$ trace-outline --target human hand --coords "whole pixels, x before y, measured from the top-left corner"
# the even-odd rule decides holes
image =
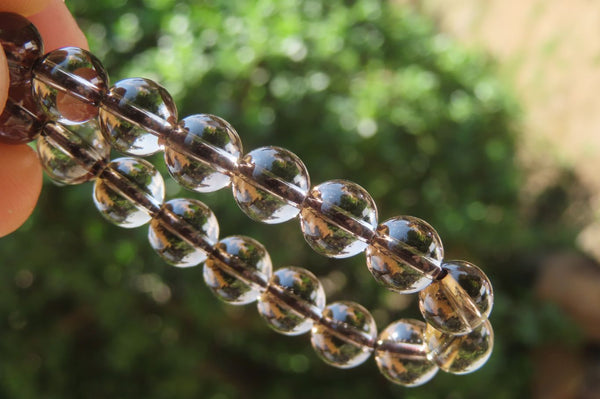
[[[35,153],[28,145],[8,145],[0,143],[0,237],[10,234],[23,224],[33,211],[41,190],[42,178],[41,166]],[[87,42],[83,34],[62,0],[3,0],[0,4],[0,11],[7,12],[12,12],[27,16],[37,27],[44,41],[44,51],[47,52],[63,46],[75,46],[87,49]],[[4,52],[0,45],[0,113],[4,108],[8,94],[9,82],[8,66]]]

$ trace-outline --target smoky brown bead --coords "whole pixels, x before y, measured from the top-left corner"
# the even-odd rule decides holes
[[[8,98],[4,109],[0,117],[0,142],[8,144],[26,144],[36,139],[41,132],[45,117],[37,105],[31,93],[31,87],[30,83],[26,83],[20,86],[11,86],[9,89]]]
[[[5,52],[8,64],[10,77],[10,86],[16,86],[23,85],[31,80],[31,69],[35,61],[43,55],[43,41],[36,27],[26,18],[20,15],[12,13],[0,12],[0,42]]]
[[[11,144],[24,144],[32,141],[40,134],[44,118],[31,94],[31,71],[34,64],[43,54],[43,42],[37,28],[26,18],[17,14],[1,12],[0,17],[0,43],[4,50],[9,68],[10,84],[6,105],[0,117],[0,142]]]

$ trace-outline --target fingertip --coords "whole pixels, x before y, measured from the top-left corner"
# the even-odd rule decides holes
[[[20,227],[32,213],[40,193],[42,185],[42,169],[36,154],[28,145],[17,146],[0,144],[0,237],[10,234]]]
[[[87,39],[81,30],[65,4],[62,0],[49,0],[47,6],[39,12],[29,17],[41,34],[44,41],[44,47],[46,53],[61,47],[72,46],[88,49]]]
[[[4,11],[17,13],[26,16],[31,15],[40,11],[47,7],[51,0],[2,0],[2,4],[0,4],[0,10]]]

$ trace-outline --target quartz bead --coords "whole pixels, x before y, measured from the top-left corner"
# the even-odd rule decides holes
[[[468,334],[459,336],[446,334],[428,325],[425,334],[425,340],[428,346],[430,356],[438,365],[442,370],[453,374],[466,374],[475,371],[484,365],[491,355],[493,348],[494,336],[490,321],[486,320],[477,328]]]
[[[96,206],[103,216],[116,225],[127,228],[134,228],[149,222],[152,216],[158,213],[165,194],[164,183],[162,177],[152,164],[144,160],[135,158],[120,158],[114,160],[104,169],[99,177],[95,182],[93,199]]]
[[[216,116],[205,114],[199,114],[186,117],[179,122],[178,129],[172,130],[167,139],[167,145],[165,149],[165,162],[170,173],[181,185],[189,189],[200,192],[213,192],[225,187],[230,183],[229,171],[235,169],[242,150],[242,144],[237,133],[229,123]]]
[[[265,287],[272,274],[272,265],[270,257],[263,245],[251,238],[243,236],[233,236],[220,240],[216,245],[216,249],[226,254],[232,258],[237,264],[230,266],[233,271],[225,269],[222,262],[213,257],[209,257],[204,266],[204,280],[213,293],[220,299],[230,304],[243,305],[256,301],[263,290],[261,286],[244,281],[245,277],[250,276],[261,280]],[[243,270],[237,269],[237,265]],[[242,278],[235,275],[240,274]]]
[[[422,385],[432,379],[438,371],[438,365],[428,358],[429,350],[424,337],[426,326],[424,322],[412,319],[401,319],[391,324],[380,333],[375,350],[375,359],[380,372],[389,380],[397,384],[410,387]]]
[[[419,293],[419,307],[426,321],[434,327],[443,332],[450,334],[464,334],[468,333],[477,327],[487,319],[493,306],[493,293],[491,284],[488,278],[476,265],[463,261],[450,261],[442,263],[442,268],[448,273],[442,278],[435,281]]]
[[[110,147],[102,135],[96,122],[92,120],[85,124],[66,127],[54,122],[49,122],[44,125],[43,134],[37,142],[37,150],[41,163],[49,177],[61,184],[79,184],[95,178],[109,161]]]
[[[166,138],[172,129],[177,120],[177,111],[174,101],[166,90],[161,86],[150,80],[142,78],[129,78],[117,82],[109,90],[100,107],[99,118],[105,136],[116,150],[129,155],[144,156],[153,154],[162,149],[159,140],[159,136]]]
[[[0,116],[0,142],[11,144],[24,144],[35,140],[42,130],[45,117],[37,105],[31,93],[31,86],[28,82],[21,86],[11,86],[9,89],[8,98],[4,109]]]
[[[372,346],[377,334],[377,329],[373,317],[364,307],[356,303],[343,301],[333,303],[326,306],[322,313],[322,318],[312,329],[311,341],[312,345],[319,357],[332,366],[345,369],[358,366],[368,359],[373,350]]]
[[[304,201],[310,187],[309,175],[305,166],[299,158],[288,150],[276,147],[263,147],[251,151],[240,160],[237,173],[233,176],[233,182],[232,186],[234,198],[241,209],[252,219],[269,224],[281,223],[296,217],[300,210],[300,204]]]
[[[31,69],[35,61],[43,55],[43,41],[36,27],[26,18],[20,15],[12,13],[2,12],[0,15],[0,43],[4,50],[8,64],[10,77],[10,86],[19,86],[29,82],[31,79]]]
[[[270,327],[280,333],[287,335],[300,335],[310,330],[313,324],[313,320],[318,320],[325,305],[325,294],[322,286],[318,279],[308,270],[295,267],[287,267],[276,270],[269,282],[268,289],[258,298],[258,312],[267,322]]]
[[[48,53],[38,62],[33,67],[33,92],[41,108],[51,119],[55,119],[64,124],[77,124],[85,122],[97,116],[100,102],[106,92],[108,84],[108,77],[100,61],[93,55],[87,51],[76,47],[65,47]]]
[[[329,257],[338,258],[350,257],[359,253],[367,247],[367,241],[371,239],[377,224],[377,211],[375,203],[366,190],[354,183],[342,180],[332,180],[312,188],[302,207],[301,214],[301,227],[305,238],[309,245],[317,252]]]
[[[367,266],[377,281],[381,283],[390,290],[402,293],[413,293],[424,289],[441,271],[441,263],[443,259],[443,246],[437,232],[423,220],[408,216],[400,216],[388,220],[380,224],[366,252]]]
[[[197,248],[189,242],[172,226],[168,222],[170,217],[180,218],[185,223],[210,247],[218,241],[219,228],[217,219],[209,207],[200,201],[193,199],[173,199],[162,205],[161,211],[150,223],[148,238],[151,246],[167,263],[179,267],[191,267],[205,261],[208,254],[201,248]],[[168,212],[167,219],[161,216]]]

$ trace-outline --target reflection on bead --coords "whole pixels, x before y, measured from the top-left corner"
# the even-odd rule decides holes
[[[464,261],[450,261],[442,263],[442,268],[448,273],[441,279],[435,281],[419,293],[419,307],[426,321],[434,327],[449,334],[465,334],[473,330],[487,319],[491,311],[493,303],[493,293],[491,284],[488,278],[479,268],[472,264]]]
[[[104,133],[114,149],[126,154],[140,156],[152,155],[162,149],[158,139],[159,135],[166,138],[177,120],[177,109],[169,93],[161,86],[151,80],[140,78],[130,78],[119,81],[112,86],[103,100],[100,108],[99,119]]]
[[[189,267],[197,265],[206,260],[207,254],[204,250],[195,247],[181,237],[168,226],[159,214],[150,223],[148,238],[153,249],[168,263],[174,266],[181,267]],[[208,206],[198,200],[192,199],[174,199],[163,204],[161,212],[169,212],[182,219],[198,233],[211,246],[217,242],[219,230],[218,222],[215,216]]]
[[[426,324],[422,321],[411,319],[401,319],[388,326],[379,336],[375,350],[375,359],[381,373],[389,380],[400,385],[412,387],[421,385],[432,379],[437,373],[438,367],[428,356],[429,350],[424,339]]]
[[[312,189],[303,205],[301,212],[301,227],[305,238],[309,245],[317,252],[329,257],[342,258],[353,256],[363,251],[367,246],[367,241],[372,238],[377,222],[377,211],[375,203],[366,190],[354,183],[342,180],[333,180],[320,184]]]
[[[189,189],[200,192],[213,192],[225,187],[230,183],[229,171],[235,168],[242,150],[242,144],[237,133],[229,123],[217,116],[205,114],[199,114],[186,117],[179,123],[178,128],[172,131],[168,137],[164,155],[166,164],[171,175],[183,186]]]
[[[407,216],[400,216],[388,220],[380,224],[377,228],[376,234],[366,251],[367,266],[377,281],[381,283],[389,289],[397,292],[406,293],[418,292],[430,284],[433,278],[441,272],[441,263],[443,259],[443,246],[437,233],[428,223],[418,218]]]
[[[11,144],[23,144],[28,143],[36,139],[41,132],[45,117],[37,105],[32,95],[30,83],[26,83],[21,86],[10,86],[8,96],[5,108],[0,116],[0,142]]]
[[[43,55],[43,41],[36,27],[26,18],[18,14],[2,12],[0,15],[0,45],[2,45],[8,63],[11,86],[19,86],[27,82],[31,79],[31,69],[35,61]]]
[[[258,287],[248,284],[228,271],[223,269],[221,262],[211,257],[209,257],[204,266],[204,280],[213,293],[220,299],[228,303],[238,305],[243,305],[256,301],[261,293]],[[267,281],[272,276],[272,265],[270,257],[264,246],[252,238],[243,236],[232,236],[221,240],[216,245],[217,249],[230,255],[244,267],[244,272],[249,273],[259,274],[263,281]]]
[[[308,270],[295,267],[287,267],[276,270],[269,282],[269,288],[258,298],[258,312],[267,322],[270,327],[276,331],[288,335],[299,335],[308,331],[312,328],[314,318],[318,319],[325,304],[325,294],[322,286],[318,279]]]
[[[330,304],[322,311],[322,320],[315,324],[312,330],[311,343],[316,352],[326,363],[339,368],[350,368],[358,366],[368,359],[374,349],[365,343],[374,341],[377,334],[377,329],[373,317],[363,306],[356,303],[343,301]],[[356,342],[349,338],[348,329],[352,335],[356,334],[362,342]]]
[[[151,215],[148,208],[153,208],[156,213],[164,199],[164,182],[159,172],[147,161],[135,158],[120,158],[112,161],[103,171],[100,177],[95,181],[93,198],[96,206],[103,216],[114,224],[127,228],[132,228],[140,226],[150,221]]]
[[[85,122],[97,116],[99,104],[107,89],[108,77],[100,61],[93,55],[85,50],[75,47],[65,47],[46,54],[33,68],[33,90],[40,107],[50,118],[55,119],[64,124],[77,124]]]
[[[96,122],[92,120],[85,124],[66,127],[54,122],[47,123],[44,127],[44,134],[37,142],[37,149],[41,163],[49,177],[60,183],[67,184],[78,184],[95,178],[109,160],[110,152],[110,147],[102,135]]]
[[[483,324],[468,334],[459,336],[446,334],[428,325],[425,334],[425,340],[429,348],[430,356],[438,365],[444,371],[454,374],[466,374],[475,371],[484,365],[489,358],[493,350],[494,334],[490,323],[487,319]]]
[[[298,216],[300,205],[306,197],[310,184],[309,177],[306,167],[296,155],[287,150],[276,147],[263,147],[252,151],[241,159],[238,166],[238,173],[234,175],[232,187],[235,200],[241,209],[252,219],[262,222],[272,224],[284,222]]]

